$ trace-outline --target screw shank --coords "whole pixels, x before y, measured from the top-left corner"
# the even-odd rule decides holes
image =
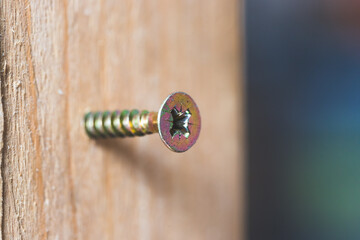
[[[158,118],[158,113],[156,112],[150,112],[147,118],[147,124],[148,128],[147,128],[149,132],[154,133],[158,133],[158,121],[157,116]]]
[[[127,137],[138,136],[142,136],[153,133],[158,132],[157,119],[157,113],[153,112],[133,110],[130,111],[127,110],[107,112],[91,112],[87,113],[84,117],[84,124],[86,132],[90,138]]]

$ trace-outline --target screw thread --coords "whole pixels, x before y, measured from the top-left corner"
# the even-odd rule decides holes
[[[124,110],[118,111],[92,112],[85,114],[84,118],[84,122],[86,133],[92,138],[100,138],[121,137],[125,137],[142,136],[153,133],[158,132],[157,121],[157,112],[150,112],[145,110],[141,112],[137,110]]]

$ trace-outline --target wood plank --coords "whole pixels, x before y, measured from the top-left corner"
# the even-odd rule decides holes
[[[238,21],[241,14],[239,3],[235,0],[187,1],[136,1],[94,0],[34,1],[1,0],[1,61],[3,72],[1,79],[3,105],[4,137],[2,154],[3,202],[2,234],[4,238],[27,239],[185,239],[241,239],[243,235],[243,166],[243,135],[240,30]],[[93,141],[85,135],[82,124],[82,115],[89,110],[122,109],[137,108],[157,110],[167,94],[179,90],[189,93],[199,105],[203,121],[202,133],[197,144],[188,152],[181,154],[172,153],[164,147],[157,135],[139,138]]]

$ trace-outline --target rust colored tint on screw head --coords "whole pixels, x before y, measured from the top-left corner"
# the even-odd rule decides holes
[[[189,149],[194,145],[198,138],[200,133],[201,127],[201,121],[199,109],[193,99],[187,94],[183,92],[176,92],[169,95],[165,100],[160,109],[158,113],[158,124],[159,134],[162,140],[167,147],[172,150],[176,152],[183,152]]]

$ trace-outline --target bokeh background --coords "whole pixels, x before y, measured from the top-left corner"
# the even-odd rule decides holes
[[[360,239],[360,0],[247,0],[246,6],[247,111],[248,153],[248,164],[247,183],[248,195],[247,234],[249,240],[283,239],[292,239],[296,240],[343,239],[356,240]]]

